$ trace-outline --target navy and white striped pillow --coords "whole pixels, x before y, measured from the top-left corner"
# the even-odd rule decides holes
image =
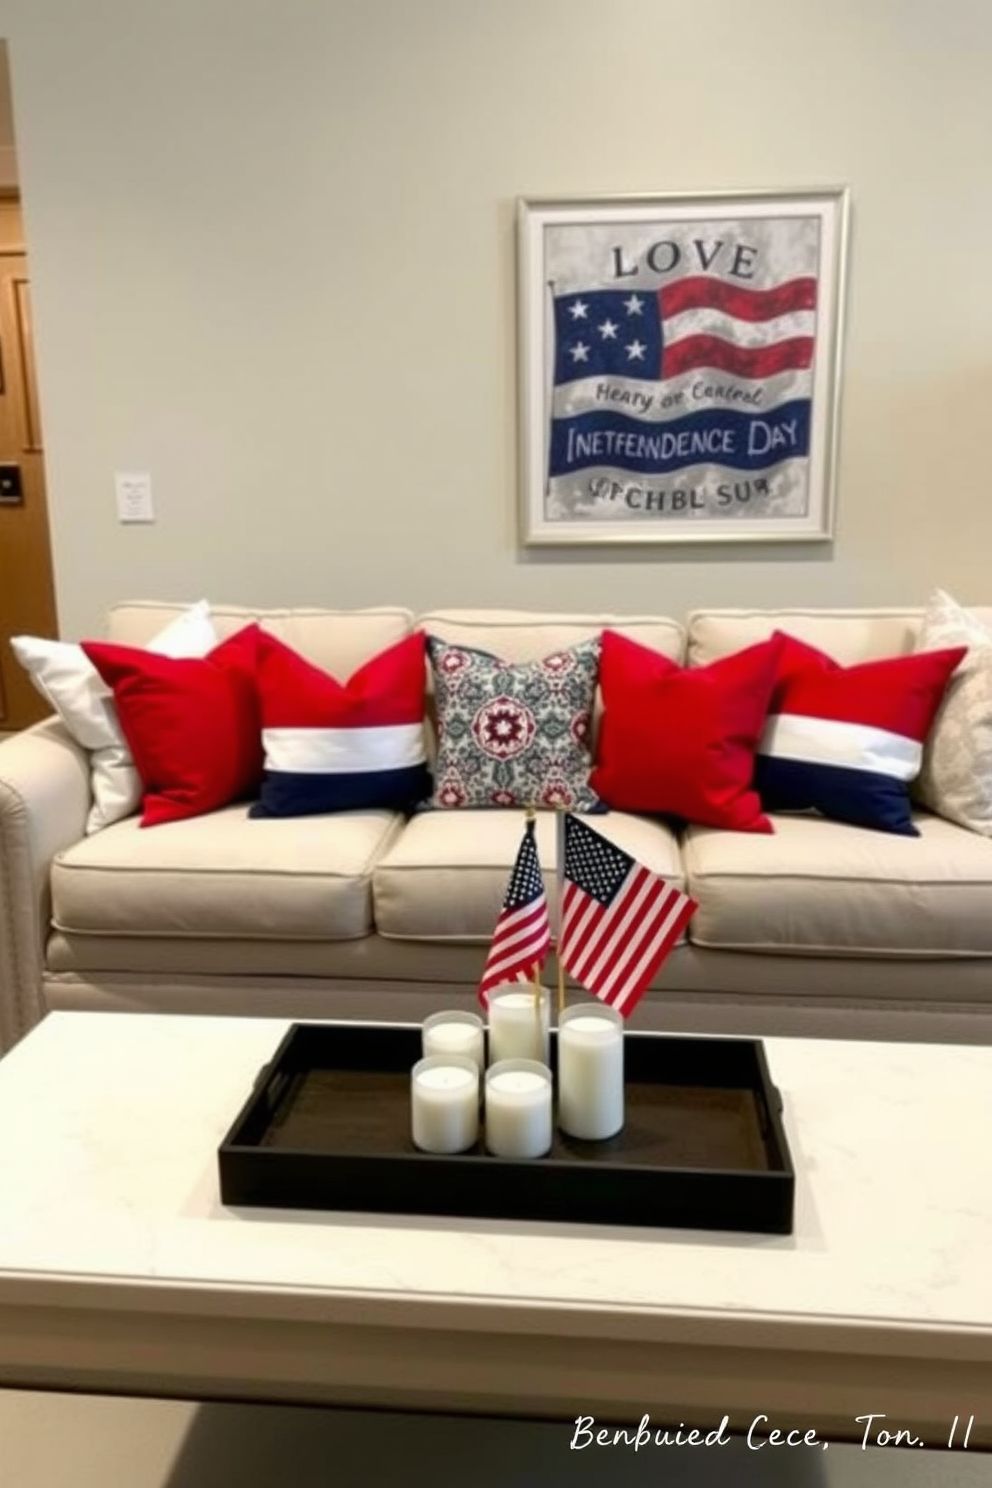
[[[951,675],[967,651],[964,647],[912,654],[843,667],[813,647],[787,634],[780,656],[778,676],[756,760],[755,785],[767,811],[814,810],[831,819],[903,835],[920,835],[913,823],[908,785],[920,771],[924,744]]]

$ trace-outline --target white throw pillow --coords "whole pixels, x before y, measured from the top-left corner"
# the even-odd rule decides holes
[[[112,693],[78,644],[25,636],[11,638],[11,647],[37,689],[62,720],[74,740],[90,753],[92,804],[85,829],[91,834],[135,812],[140,804],[143,789],[118,719]],[[201,601],[182,613],[148,643],[147,650],[170,657],[202,657],[218,643],[207,600]]]
[[[916,650],[931,650],[966,644],[969,652],[953,674],[925,746],[921,773],[912,793],[922,804],[934,812],[977,833],[992,835],[992,629],[939,589],[930,597],[916,644]]]

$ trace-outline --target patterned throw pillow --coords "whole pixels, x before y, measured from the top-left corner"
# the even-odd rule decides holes
[[[939,589],[929,600],[916,644],[920,651],[965,644],[969,651],[948,686],[924,750],[922,771],[914,792],[918,800],[934,812],[977,833],[992,837],[992,629]]]
[[[530,663],[511,664],[483,650],[451,644],[430,636],[427,646],[433,673],[437,716],[438,748],[432,806],[444,808],[533,806],[539,808],[565,807],[578,811],[599,810],[599,801],[588,784],[591,761],[587,743],[598,672],[600,641],[598,637]]]

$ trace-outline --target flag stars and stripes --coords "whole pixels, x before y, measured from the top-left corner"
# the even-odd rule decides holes
[[[621,886],[631,865],[631,859],[626,853],[598,834],[566,830],[564,870],[566,878],[582,884],[586,892],[605,906],[609,903]]]
[[[544,892],[543,881],[536,852],[532,824],[524,840],[509,881],[503,907],[509,910],[516,910],[526,907],[530,902],[539,898]]]
[[[705,273],[662,282],[650,290],[630,291],[625,287],[581,290],[555,295],[555,385],[613,374],[642,380],[665,381],[702,366],[745,379],[763,380],[791,371],[805,372],[812,368],[816,328],[816,280],[810,276],[800,276],[756,290]],[[590,355],[579,362],[569,353],[581,330]],[[604,334],[605,325],[616,326],[616,336]]]
[[[483,1006],[487,1006],[490,992],[501,983],[529,979],[545,960],[551,948],[550,926],[547,902],[536,846],[534,821],[529,821],[508,883],[480,983],[478,997]]]
[[[578,983],[626,1017],[636,1005],[697,907],[693,899],[652,872],[569,813],[564,818],[562,921],[558,945],[559,961]]]
[[[555,382],[559,385],[612,375],[642,380],[660,376],[662,347],[659,295],[632,294],[626,288],[559,295],[554,298],[555,326]]]

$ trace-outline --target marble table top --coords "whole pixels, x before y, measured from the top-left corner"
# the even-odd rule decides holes
[[[58,1011],[0,1062],[0,1297],[58,1282],[200,1287],[240,1309],[291,1305],[291,1299],[475,1300],[493,1309],[531,1307],[595,1317],[710,1319],[795,1320],[822,1325],[877,1325],[950,1335],[992,1337],[992,1048],[780,1039],[764,1040],[770,1072],[784,1099],[784,1120],[797,1174],[794,1234],[785,1236],[268,1210],[227,1210],[219,1200],[216,1149],[288,1025],[276,1020]]]

